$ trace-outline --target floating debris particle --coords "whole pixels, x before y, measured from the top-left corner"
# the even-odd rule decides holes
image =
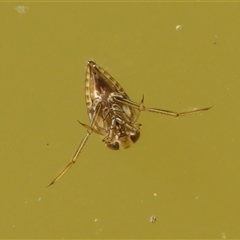
[[[23,14],[25,14],[29,9],[29,7],[25,6],[21,6],[21,5],[15,8],[15,9],[18,13]]]
[[[181,30],[182,29],[182,25],[177,25],[176,28],[176,30]]]
[[[150,222],[153,223],[157,222],[156,221],[156,216],[151,216],[150,218]]]

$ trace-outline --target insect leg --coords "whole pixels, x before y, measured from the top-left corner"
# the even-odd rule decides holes
[[[57,177],[46,187],[48,187],[52,185],[62,177],[76,161],[80,153],[89,137],[93,131],[94,130],[92,130],[96,122],[96,121],[101,109],[101,104],[100,101],[96,107],[96,110],[90,123],[89,130],[88,128],[87,133],[86,135],[81,142],[73,157],[71,161]]]
[[[94,128],[91,128],[90,126],[80,122],[81,121],[78,121],[81,125],[87,129],[92,131],[97,134],[101,135],[105,135],[105,134],[101,132]]]
[[[176,117],[184,116],[193,114],[208,110],[213,107],[207,107],[205,108],[195,108],[191,110],[182,112],[179,113],[167,110],[160,109],[154,108],[143,108],[145,109],[141,111],[146,111],[151,112],[158,113],[171,116]]]
[[[129,106],[137,109],[140,111],[146,111],[151,112],[158,113],[175,117],[184,116],[197,113],[208,110],[213,107],[211,106],[212,107],[199,108],[195,108],[191,110],[178,113],[176,112],[162,109],[154,108],[146,108],[144,105],[144,95],[143,97],[140,104],[134,102],[129,99],[124,98],[120,96],[114,96],[114,99],[119,102],[120,102]]]

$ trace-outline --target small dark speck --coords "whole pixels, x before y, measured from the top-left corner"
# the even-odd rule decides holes
[[[47,143],[47,147],[49,144],[50,143]]]

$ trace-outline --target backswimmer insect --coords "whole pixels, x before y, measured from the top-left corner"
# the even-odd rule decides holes
[[[212,107],[200,108],[195,108],[189,111],[186,111],[179,113],[167,110],[152,108],[146,108],[144,105],[144,95],[140,103],[133,102],[128,96],[124,90],[116,80],[107,72],[93,61],[91,59],[87,64],[85,84],[85,98],[87,110],[90,121],[89,125],[78,122],[87,129],[87,133],[81,142],[72,159],[68,165],[64,169],[48,186],[52,185],[64,175],[70,167],[74,164],[92,132],[99,134],[102,138],[102,140],[108,148],[114,150],[125,149],[129,147],[139,139],[140,135],[140,130],[141,124],[136,123],[139,116],[142,111],[146,111],[156,113],[177,117],[188,115],[205,111],[210,109]]]

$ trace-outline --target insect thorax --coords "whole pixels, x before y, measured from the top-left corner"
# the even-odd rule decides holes
[[[135,124],[140,112],[139,110],[134,109],[127,105],[118,101],[123,97],[117,93],[111,93],[108,97],[108,99],[102,100],[96,99],[93,105],[100,108],[100,112],[96,121],[94,128],[97,132],[101,134],[103,138],[103,141],[107,147],[113,150],[124,149],[129,147],[139,139],[140,135],[140,129],[139,125]],[[91,119],[96,109],[94,109],[88,113]]]

